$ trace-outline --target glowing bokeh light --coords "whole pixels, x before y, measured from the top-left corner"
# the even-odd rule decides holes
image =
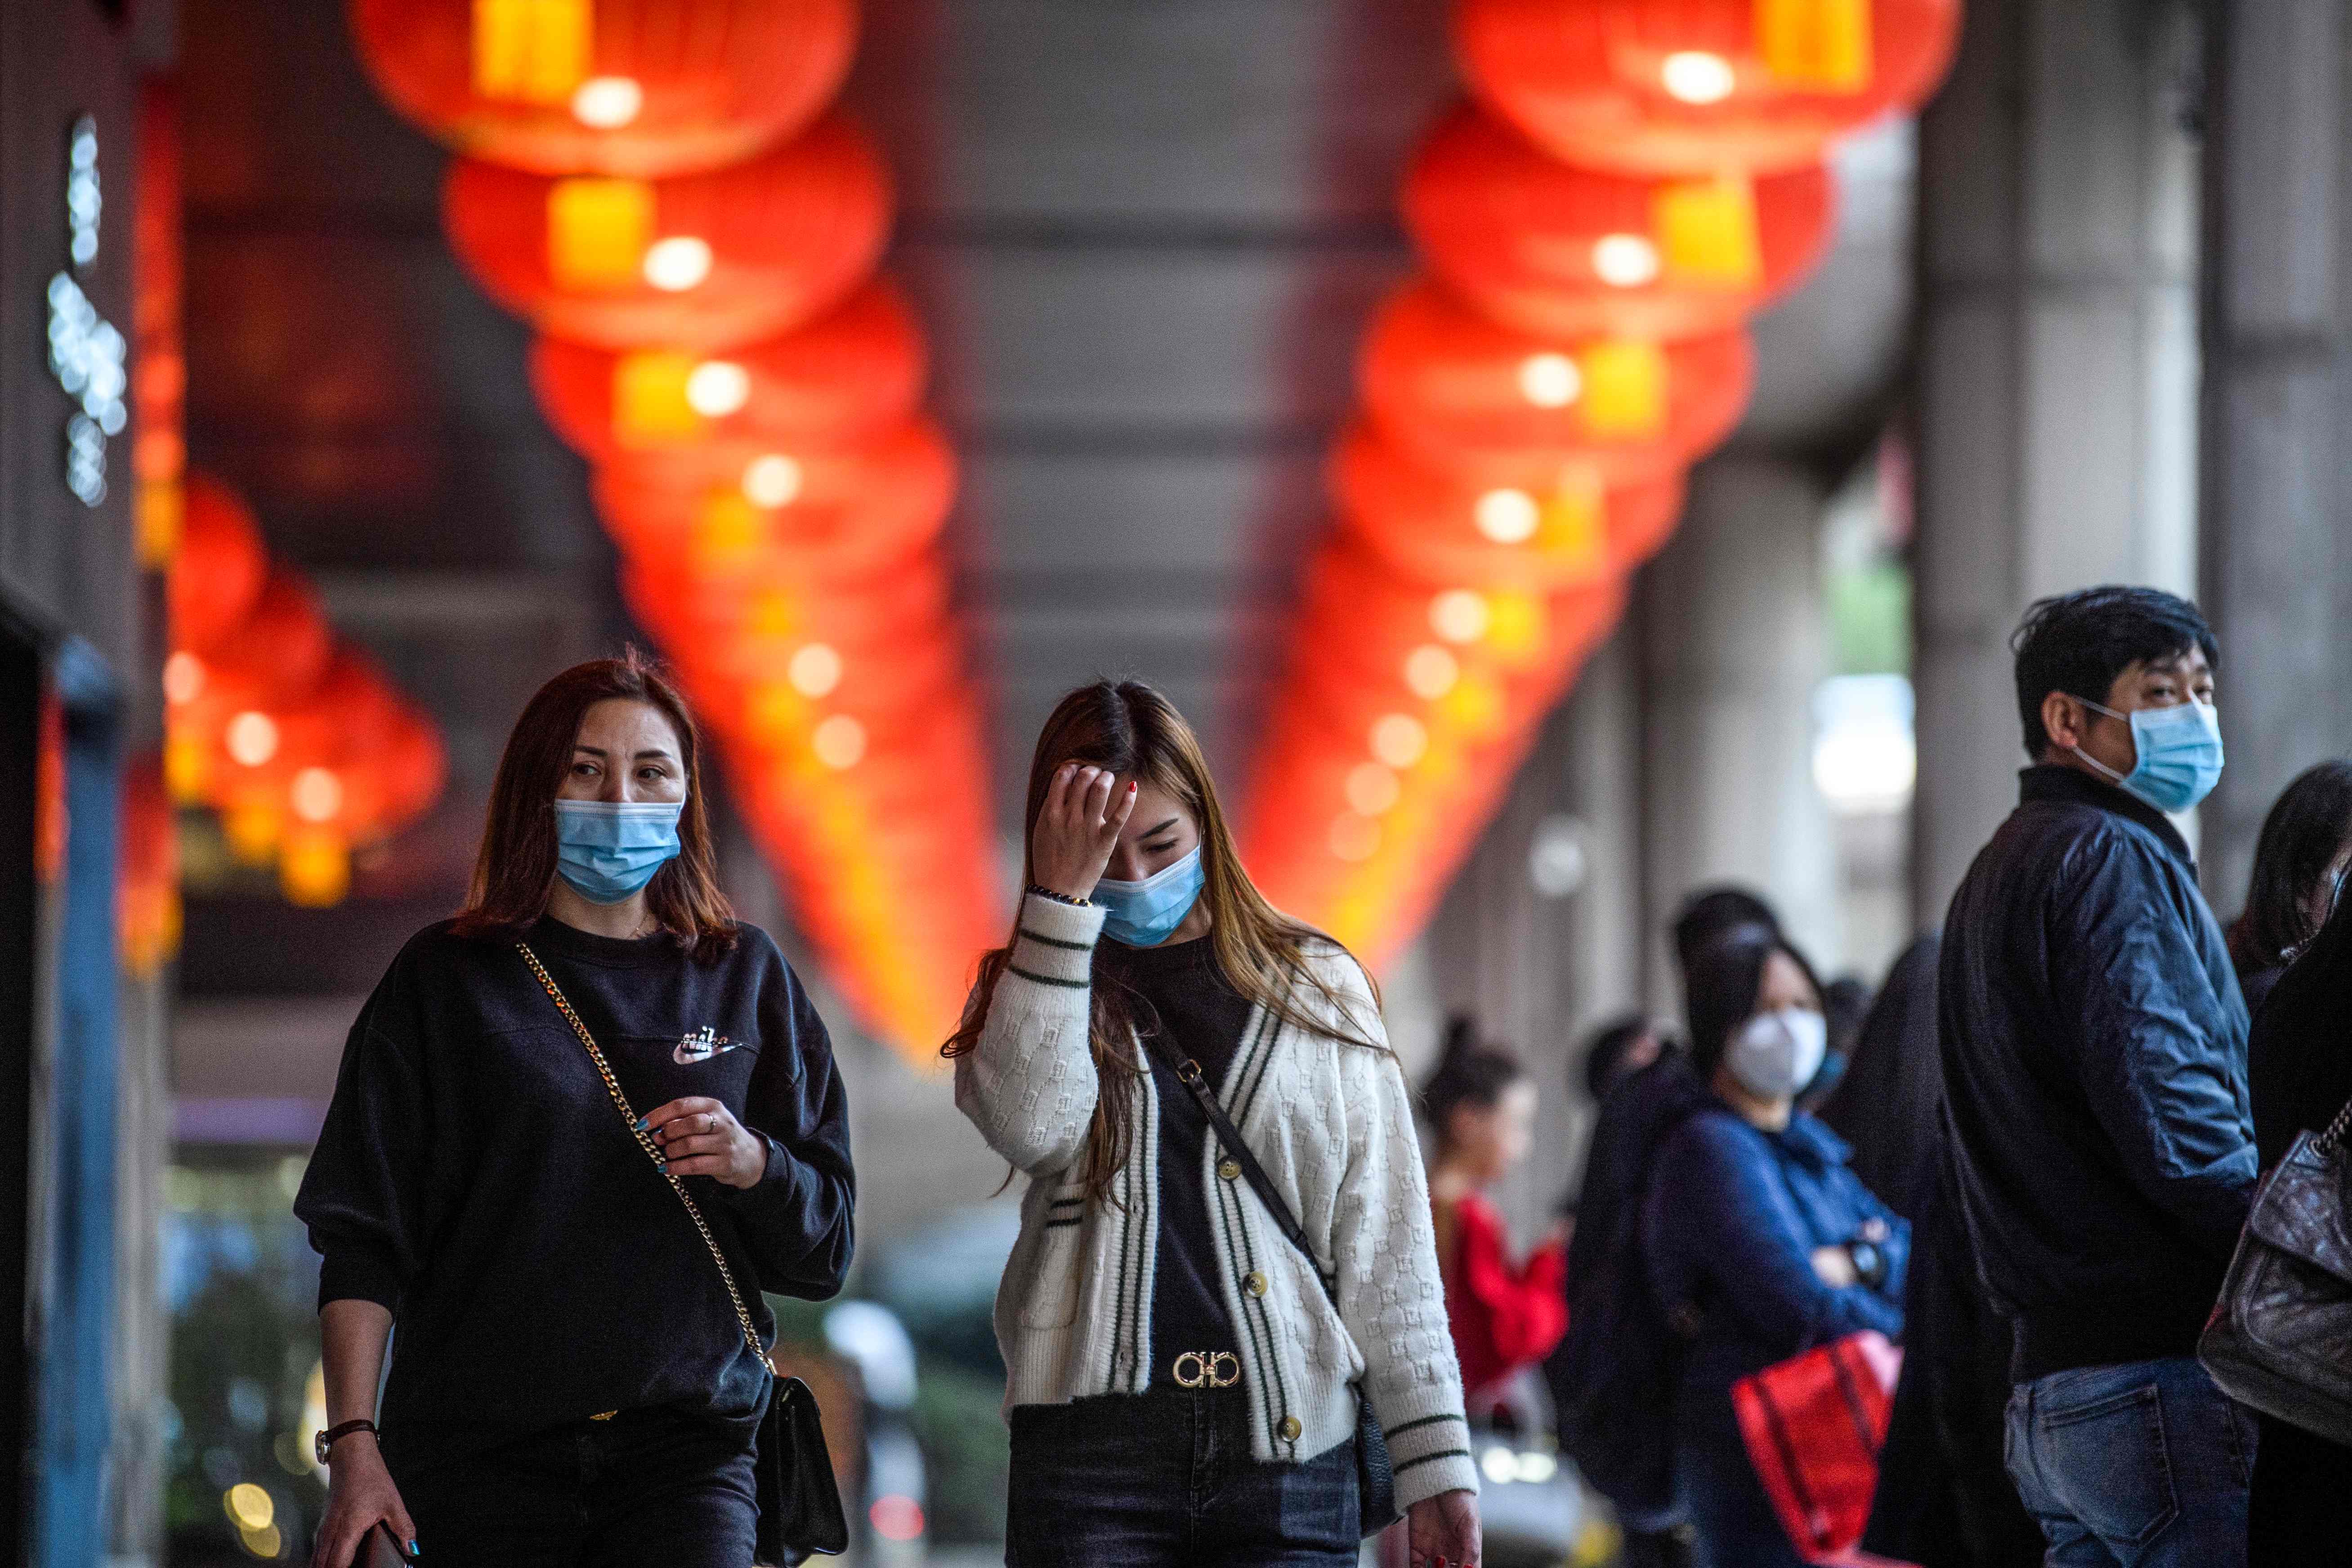
[[[1699,50],[1685,50],[1667,55],[1661,66],[1661,84],[1669,96],[1687,104],[1706,105],[1720,102],[1730,96],[1737,83],[1732,65],[1719,55]]]
[[[1593,269],[1602,282],[1617,288],[1638,288],[1656,280],[1661,269],[1661,260],[1656,245],[1645,237],[1622,233],[1604,236],[1594,243],[1592,254]]]
[[[713,258],[709,243],[696,237],[672,237],[656,242],[646,250],[642,264],[643,277],[651,287],[668,292],[683,292],[696,288],[709,278]]]
[[[631,78],[609,76],[592,78],[581,83],[572,97],[571,109],[575,120],[593,129],[611,130],[627,126],[636,119],[643,109],[644,92],[639,83]]]

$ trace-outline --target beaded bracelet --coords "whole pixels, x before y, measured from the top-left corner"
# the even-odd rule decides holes
[[[1037,884],[1033,883],[1028,886],[1027,892],[1067,906],[1078,908],[1093,908],[1091,900],[1084,898],[1073,898],[1045,888]]]

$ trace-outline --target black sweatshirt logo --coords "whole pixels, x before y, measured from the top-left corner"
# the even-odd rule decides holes
[[[683,1037],[673,1050],[673,1061],[680,1065],[692,1065],[740,1047],[740,1043],[716,1034],[710,1026],[706,1026]]]

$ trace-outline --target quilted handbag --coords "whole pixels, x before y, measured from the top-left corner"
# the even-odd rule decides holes
[[[2343,1155],[2343,1141],[2352,1115],[2349,1102],[2324,1132],[2304,1132],[2259,1186],[2217,1301],[2200,1341],[2199,1356],[2221,1390],[2242,1404],[2339,1444],[2352,1444],[2352,1177]]]

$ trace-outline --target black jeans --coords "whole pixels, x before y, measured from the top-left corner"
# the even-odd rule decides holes
[[[461,1457],[403,1456],[390,1467],[417,1530],[420,1560],[442,1568],[748,1568],[753,1560],[758,1514],[753,1451],[757,1430],[667,1410],[645,1409],[533,1432]]]
[[[1144,1394],[1097,1396],[1065,1405],[1023,1405],[1013,1410],[1007,1568],[1253,1568],[1274,1564],[1350,1568],[1359,1559],[1359,1508],[1353,1439],[1300,1464],[1257,1463],[1252,1456],[1247,1398],[1237,1387],[1221,1391],[1158,1389]]]

